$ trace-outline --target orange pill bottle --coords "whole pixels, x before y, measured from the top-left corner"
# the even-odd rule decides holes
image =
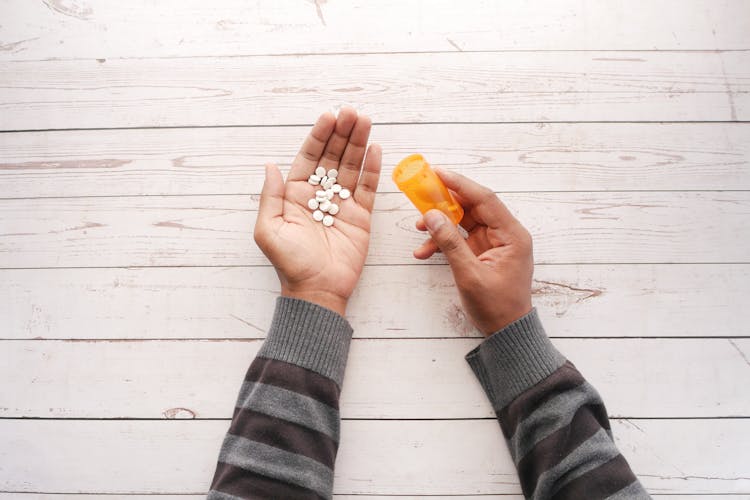
[[[431,209],[437,209],[444,213],[454,224],[458,224],[463,216],[464,210],[456,201],[444,184],[421,154],[413,154],[403,159],[393,171],[392,178],[397,186],[410,200],[420,212],[424,214]]]

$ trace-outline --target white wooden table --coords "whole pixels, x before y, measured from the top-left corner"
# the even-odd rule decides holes
[[[515,473],[491,410],[462,357],[480,340],[461,313],[445,261],[415,262],[410,251],[423,238],[412,229],[416,214],[387,175],[400,158],[413,151],[494,187],[535,236],[535,301],[555,342],[598,388],[608,405],[617,442],[646,487],[659,498],[750,498],[750,70],[750,2],[743,0],[624,2],[617,0],[501,1],[147,0],[1,0],[0,13],[0,499],[44,500],[188,500],[206,492],[242,375],[266,332],[278,286],[274,273],[251,239],[265,161],[287,163],[319,111],[348,102],[374,118],[373,140],[383,144],[386,175],[380,185],[369,262],[349,312],[355,331],[342,402],[343,434],[334,487],[339,497],[520,498]]]

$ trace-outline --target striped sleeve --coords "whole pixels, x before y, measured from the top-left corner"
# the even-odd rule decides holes
[[[334,464],[339,440],[339,397],[352,329],[343,317],[327,309],[302,300],[280,297],[277,302],[272,324],[263,346],[249,367],[236,404],[232,421],[220,451],[218,463],[208,496],[209,500],[265,499],[327,499],[332,497]]]
[[[493,405],[516,466],[524,496],[534,500],[615,499],[646,499],[650,498],[615,445],[605,407],[598,393],[582,376],[552,345],[544,331],[536,311],[532,310],[529,314],[491,336],[465,357]]]

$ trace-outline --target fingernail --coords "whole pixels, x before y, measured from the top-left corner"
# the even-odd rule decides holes
[[[432,233],[436,231],[446,222],[446,218],[443,213],[438,210],[432,209],[427,212],[424,216],[425,225],[427,226],[428,230]]]
[[[439,177],[443,178],[448,177],[451,175],[451,171],[448,170],[442,167],[433,167],[433,170],[437,173]]]

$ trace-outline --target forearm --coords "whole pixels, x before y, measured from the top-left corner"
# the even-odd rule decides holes
[[[467,360],[474,371],[493,405],[516,466],[524,495],[532,499],[621,498],[649,498],[614,444],[605,407],[598,393],[582,376],[550,343],[534,310],[529,314],[493,335],[467,355]]]
[[[344,318],[329,310],[305,301],[281,297],[277,301],[273,322],[267,338],[248,371],[237,401],[231,425],[220,452],[219,460],[208,499],[243,498],[331,498],[334,464],[339,438],[339,421],[338,402],[352,330]]]

